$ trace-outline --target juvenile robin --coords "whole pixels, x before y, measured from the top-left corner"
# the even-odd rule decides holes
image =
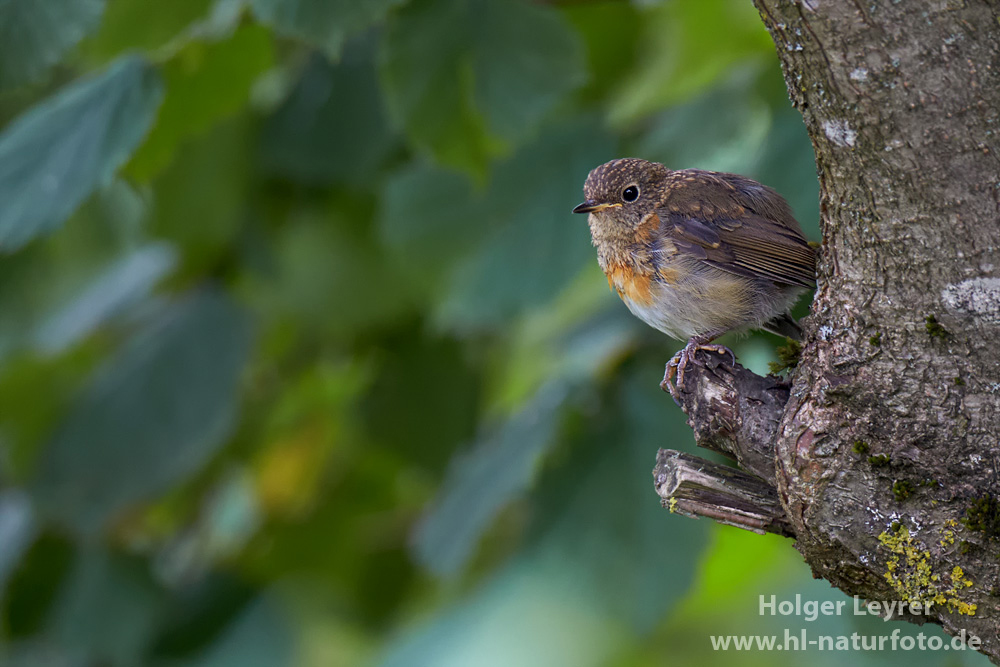
[[[710,342],[728,331],[758,328],[798,339],[802,332],[787,312],[805,289],[815,286],[815,253],[806,240],[786,201],[775,190],[740,175],[691,169],[673,171],[658,163],[632,158],[609,161],[590,172],[584,186],[585,201],[573,209],[573,213],[586,213],[598,260],[610,284],[633,314],[657,329],[688,344],[668,362],[663,384],[676,400],[678,388],[683,387],[685,367],[690,363],[701,364],[695,357],[699,349],[736,358],[730,349]],[[670,384],[676,372],[676,386]]]

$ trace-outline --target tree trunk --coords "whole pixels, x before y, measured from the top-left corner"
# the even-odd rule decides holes
[[[719,440],[728,441],[737,460],[770,445],[775,454],[775,485],[785,516],[767,516],[768,525],[790,526],[798,548],[815,572],[849,594],[869,599],[931,603],[931,614],[914,613],[911,620],[939,622],[952,635],[963,630],[982,639],[982,651],[1000,663],[1000,194],[1000,7],[986,0],[800,0],[755,0],[779,53],[792,100],[803,115],[815,149],[821,188],[822,245],[818,288],[787,402],[736,400],[732,388],[752,383],[745,370],[698,369],[692,389],[681,400],[700,442],[719,450]],[[662,457],[657,467],[658,491],[678,510],[677,486],[664,483],[674,463]],[[771,422],[775,428],[740,429]]]

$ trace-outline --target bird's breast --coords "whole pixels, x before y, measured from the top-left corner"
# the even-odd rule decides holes
[[[677,283],[687,273],[681,263],[670,258],[675,253],[672,245],[667,249],[671,252],[652,250],[646,245],[635,246],[626,257],[602,258],[601,265],[607,277],[609,285],[623,300],[630,301],[640,306],[649,306],[658,299],[659,292]]]
[[[748,291],[749,283],[742,277],[711,267],[678,259],[647,266],[642,263],[610,262],[603,265],[609,284],[633,314],[660,331],[681,340],[706,332],[732,329],[748,324],[755,319],[751,312],[753,301]]]
[[[605,267],[605,271],[609,285],[624,300],[633,302],[642,306],[650,306],[653,302],[653,276],[651,272],[638,270],[629,263],[610,263]]]
[[[683,339],[685,332],[678,329],[675,325],[672,310],[673,301],[671,297],[672,287],[654,271],[641,271],[628,264],[610,264],[605,270],[610,286],[619,296],[631,312],[646,323],[678,339]]]

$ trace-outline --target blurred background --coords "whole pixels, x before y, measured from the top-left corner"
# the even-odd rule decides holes
[[[772,44],[749,0],[531,2],[518,0],[4,0],[0,2],[0,664],[23,666],[354,666],[798,664],[805,654],[712,652],[709,635],[792,632],[914,634],[917,628],[847,615],[816,621],[759,615],[758,596],[844,599],[824,581],[815,581],[790,542],[674,516],[660,508],[650,476],[658,447],[694,448],[681,412],[657,385],[677,343],[635,321],[606,287],[582,216],[571,215],[589,169],[613,157],[640,156],[669,165],[743,172],[782,191],[812,239],[817,240],[817,182],[811,147],[798,113],[791,108]],[[811,653],[814,664],[983,664],[970,653]],[[727,340],[744,364],[764,373],[780,340],[758,336]]]

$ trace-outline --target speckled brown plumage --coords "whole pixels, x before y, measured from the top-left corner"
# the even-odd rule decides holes
[[[590,214],[588,220],[599,262],[613,288],[634,314],[662,332],[689,343],[671,362],[683,379],[683,364],[694,360],[697,349],[732,352],[708,343],[726,331],[760,327],[785,335],[796,335],[797,327],[786,312],[804,290],[814,285],[815,256],[785,200],[773,189],[740,175],[698,170],[671,170],[658,163],[628,157],[609,162],[592,170],[584,186],[585,201],[573,211]]]

